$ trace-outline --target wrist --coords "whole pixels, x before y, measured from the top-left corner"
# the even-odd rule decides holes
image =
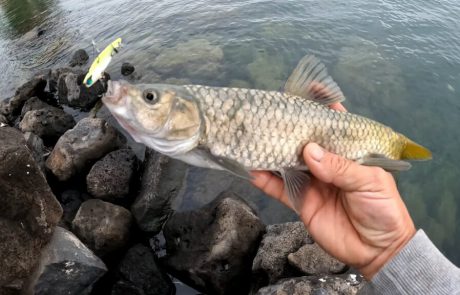
[[[411,221],[410,225],[405,229],[403,233],[399,235],[399,238],[392,242],[390,246],[386,248],[380,253],[368,264],[362,267],[358,268],[358,269],[369,282],[373,277],[373,276],[379,272],[381,268],[397,255],[407,244],[415,235],[416,231],[415,227]]]

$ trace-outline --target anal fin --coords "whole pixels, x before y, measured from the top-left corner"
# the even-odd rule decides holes
[[[301,207],[302,195],[301,195],[305,188],[308,184],[310,180],[310,176],[309,176],[307,171],[293,168],[287,168],[289,169],[284,169],[280,171],[280,173],[283,179],[285,187],[285,190],[294,209],[297,213]]]
[[[405,161],[397,160],[390,159],[382,155],[378,154],[370,154],[357,161],[359,163],[366,166],[376,166],[380,167],[389,172],[396,172],[409,170],[411,168],[411,164]]]

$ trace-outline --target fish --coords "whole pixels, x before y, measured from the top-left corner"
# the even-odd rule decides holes
[[[91,65],[90,68],[83,81],[84,85],[89,88],[101,78],[105,70],[108,66],[111,61],[112,57],[116,54],[121,46],[122,42],[122,38],[118,38],[108,45],[96,58]]]
[[[346,100],[343,92],[328,73],[324,64],[312,55],[306,55],[298,64],[281,91],[189,85],[145,84],[133,85],[125,81],[109,81],[107,93],[101,99],[122,127],[137,141],[161,153],[195,166],[224,170],[245,179],[251,179],[250,170],[267,170],[275,172],[283,178],[287,195],[295,208],[299,205],[301,192],[309,180],[308,169],[302,157],[302,150],[307,143],[315,142],[327,150],[364,165],[378,166],[388,171],[406,171],[412,166],[405,160],[426,160],[432,157],[431,152],[402,134],[383,124],[360,115],[331,109],[329,105]]]

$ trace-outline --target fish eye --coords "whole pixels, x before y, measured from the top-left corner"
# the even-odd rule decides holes
[[[150,104],[154,104],[158,102],[159,96],[158,92],[154,90],[148,89],[150,90],[145,90],[143,94],[143,97],[146,102]]]

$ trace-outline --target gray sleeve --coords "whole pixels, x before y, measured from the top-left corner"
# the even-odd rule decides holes
[[[420,229],[407,245],[387,264],[375,275],[371,282],[375,294],[460,294],[460,270],[445,257],[434,245],[423,231]]]

